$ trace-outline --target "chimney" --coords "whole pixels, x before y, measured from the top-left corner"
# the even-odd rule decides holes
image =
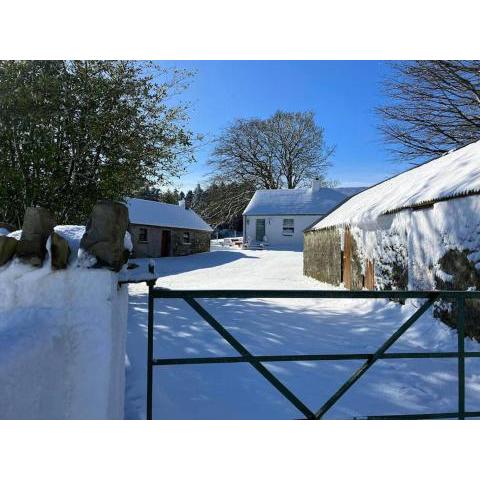
[[[312,191],[315,192],[320,190],[320,181],[318,177],[316,177],[312,182]]]
[[[178,205],[183,208],[186,208],[185,199],[180,200],[178,201]]]

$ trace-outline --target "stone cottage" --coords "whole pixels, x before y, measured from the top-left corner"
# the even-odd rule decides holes
[[[357,194],[305,231],[304,264],[304,274],[334,285],[342,283],[349,289],[415,289],[424,290],[453,288],[457,289],[480,288],[480,142],[476,142],[404,172]]]
[[[179,202],[179,205],[175,205],[141,199],[129,198],[127,202],[130,220],[130,231],[132,236],[133,252],[133,257],[157,257],[180,256],[209,251],[212,228],[197,214],[192,210],[186,207],[184,201]]]

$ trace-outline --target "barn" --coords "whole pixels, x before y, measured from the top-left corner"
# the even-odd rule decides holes
[[[261,244],[273,248],[280,248],[288,250],[301,250],[303,246],[303,231],[315,221],[320,219],[333,208],[346,198],[345,194],[335,189],[329,188],[321,188],[319,183],[316,179],[313,183],[311,188],[301,189],[285,189],[257,190],[243,213],[244,243],[250,246]]]
[[[304,275],[335,285],[343,284],[347,289],[416,289],[420,290],[480,288],[480,142],[476,142],[404,172],[355,195],[305,231],[304,262]]]
[[[176,205],[134,198],[125,200],[129,209],[130,231],[132,238],[134,257],[157,257],[180,256],[209,251],[212,229],[197,213],[186,207],[183,200]]]

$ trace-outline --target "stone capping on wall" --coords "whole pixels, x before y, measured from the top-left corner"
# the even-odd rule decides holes
[[[128,287],[119,283],[127,269],[122,268],[129,255],[128,242],[128,210],[123,203],[101,200],[94,206],[86,228],[79,226],[57,226],[52,212],[43,207],[31,207],[26,210],[21,233],[0,235],[0,389],[0,419],[124,419],[125,365],[128,307]]]
[[[62,236],[54,231],[56,223],[53,213],[45,207],[27,207],[24,217],[20,239],[5,235],[0,235],[0,266],[4,266],[15,257],[34,267],[42,267],[47,253],[47,241],[51,239],[51,268],[57,270],[67,268],[70,254],[68,243]],[[124,203],[108,200],[100,200],[94,206],[86,227],[85,232],[80,242],[80,248],[96,258],[96,266],[103,266],[118,272],[127,261],[130,254],[129,250],[125,248],[125,236],[129,226],[128,209]]]

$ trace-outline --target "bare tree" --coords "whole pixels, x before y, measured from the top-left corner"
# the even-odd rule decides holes
[[[405,160],[434,158],[448,151],[465,145],[480,138],[480,61],[456,61],[424,61],[402,62],[393,64],[393,75],[385,83],[385,90],[391,100],[389,104],[377,109],[384,121],[381,128],[387,141],[400,158]]]
[[[250,184],[235,182],[228,183],[220,182],[214,182],[198,195],[196,201],[191,207],[204,218],[211,226],[215,228],[221,225],[228,225],[241,224],[243,212],[255,192],[255,187]]]
[[[310,112],[292,113],[279,111],[267,119],[239,119],[223,132],[217,140],[214,157],[209,163],[215,170],[214,178],[227,182],[240,182],[264,189],[295,188],[306,184],[313,178],[318,178],[326,183],[326,172],[329,165],[328,161],[334,150],[334,147],[327,147],[324,140],[324,130],[315,123],[314,113]]]

